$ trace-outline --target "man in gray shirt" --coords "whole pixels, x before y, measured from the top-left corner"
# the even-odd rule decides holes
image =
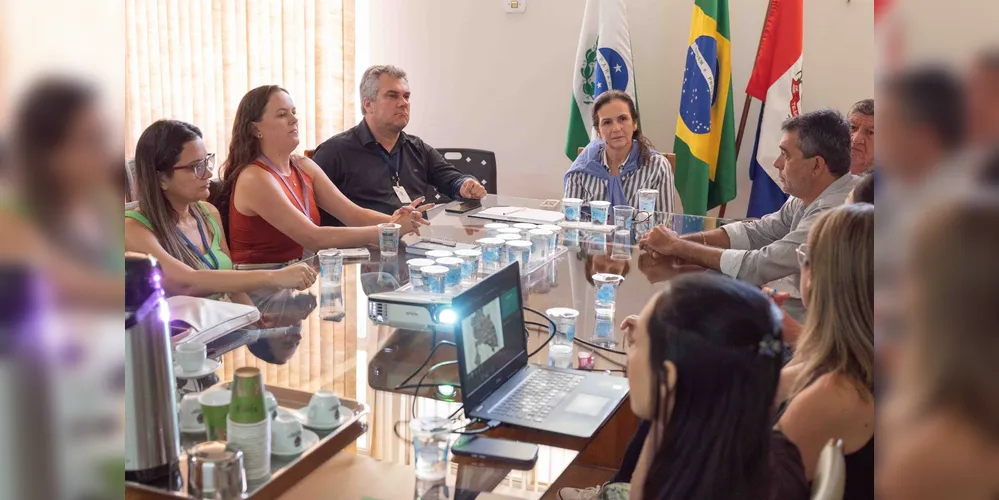
[[[661,224],[649,232],[640,243],[643,248],[661,255],[673,256],[757,285],[761,285],[790,276],[794,290],[784,308],[796,319],[802,316],[798,287],[799,266],[796,251],[806,241],[811,224],[821,213],[844,203],[856,180],[850,173],[851,159],[851,141],[849,125],[842,115],[835,110],[823,109],[787,119],[782,125],[783,134],[780,144],[781,152],[773,164],[779,171],[783,190],[791,196],[779,211],[757,220],[726,225],[719,229],[681,236]]]

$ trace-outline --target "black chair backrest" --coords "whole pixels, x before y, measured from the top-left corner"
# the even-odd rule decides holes
[[[437,148],[447,161],[463,173],[476,177],[489,194],[497,194],[497,166],[494,152],[476,149],[450,148]],[[434,203],[445,203],[453,200],[444,194],[437,192],[435,187],[429,186],[426,195],[427,202]]]

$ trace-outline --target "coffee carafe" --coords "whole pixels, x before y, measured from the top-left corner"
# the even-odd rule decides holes
[[[161,270],[156,258],[146,254],[125,253],[125,357],[126,409],[125,472],[126,480],[148,484],[172,490],[179,487],[180,444],[167,305],[164,299]]]

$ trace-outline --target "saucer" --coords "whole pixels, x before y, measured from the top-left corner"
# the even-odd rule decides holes
[[[190,427],[186,427],[180,426],[179,429],[181,433],[186,434],[204,434],[206,431],[205,425],[201,424],[200,426]]]
[[[220,367],[221,363],[218,361],[211,359],[206,359],[203,363],[201,369],[195,372],[184,372],[179,363],[174,362],[173,369],[175,378],[184,380],[201,378],[212,374]]]
[[[272,444],[271,454],[274,456],[283,457],[293,457],[316,445],[320,441],[318,436],[315,432],[303,428],[301,436],[301,444],[297,450],[289,452],[281,452],[274,449]]]
[[[346,406],[340,405],[340,418],[338,422],[331,424],[318,425],[310,422],[307,413],[309,407],[304,407],[294,411],[293,415],[300,420],[305,427],[317,430],[324,431],[334,430],[339,427],[348,420],[353,417],[353,411]]]

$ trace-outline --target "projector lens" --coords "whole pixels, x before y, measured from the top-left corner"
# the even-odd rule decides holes
[[[438,314],[438,322],[442,324],[454,324],[457,318],[457,316],[454,310],[448,308],[441,310]]]

